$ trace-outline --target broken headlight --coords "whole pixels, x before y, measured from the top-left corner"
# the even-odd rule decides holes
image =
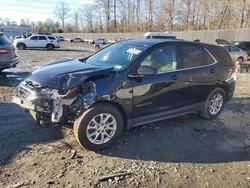
[[[57,76],[56,79],[59,83],[60,81],[60,88],[64,91],[60,91],[66,93],[67,93],[69,89],[75,88],[76,87],[80,85],[84,82],[86,78],[85,77],[82,73],[72,73],[70,74],[65,74]]]

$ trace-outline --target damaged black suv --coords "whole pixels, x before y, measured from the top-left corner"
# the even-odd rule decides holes
[[[213,45],[176,40],[163,40],[157,39],[147,40],[142,39],[138,40],[130,40],[117,43],[106,48],[85,59],[74,59],[51,63],[36,70],[16,88],[13,101],[29,111],[39,124],[57,124],[74,123],[74,133],[79,143],[84,147],[91,150],[98,150],[109,146],[120,137],[123,131],[133,127],[172,117],[189,113],[198,113],[206,119],[216,118],[222,111],[226,102],[231,99],[234,91],[236,78],[235,73],[236,68],[229,55],[224,48]]]

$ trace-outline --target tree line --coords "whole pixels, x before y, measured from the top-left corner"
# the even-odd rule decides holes
[[[95,0],[93,3],[85,4],[75,10],[72,9],[68,1],[58,1],[54,10],[54,14],[60,22],[56,22],[52,19],[49,19],[44,22],[28,23],[32,26],[32,30],[52,32],[135,32],[158,31],[172,31],[218,29],[233,28],[245,28],[250,27],[250,0],[169,0]]]

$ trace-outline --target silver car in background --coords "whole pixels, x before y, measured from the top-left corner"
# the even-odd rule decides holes
[[[237,72],[243,72],[244,68],[248,73],[250,66],[250,55],[249,57],[247,51],[245,51],[241,49],[237,46],[234,44],[227,41],[223,39],[216,39],[215,42],[219,45],[223,47],[227,50],[233,61],[234,62],[235,62],[237,68]]]
[[[4,34],[0,32],[0,72],[5,69],[9,68],[14,67],[19,63],[19,59],[16,54],[15,52],[15,48],[14,47],[11,43],[11,42]]]
[[[233,61],[233,62],[237,63],[241,64],[239,63],[243,63],[245,62],[249,60],[247,59],[250,59],[248,56],[247,52],[240,49],[240,48],[233,44],[223,39],[216,39],[216,43],[221,46],[225,48],[229,53]]]

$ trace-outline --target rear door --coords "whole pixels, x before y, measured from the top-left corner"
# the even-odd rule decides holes
[[[48,40],[46,36],[39,36],[39,40],[37,48],[38,47],[45,48],[48,42]]]
[[[219,72],[218,65],[216,61],[209,51],[202,46],[188,44],[180,46],[180,51],[182,59],[182,71],[185,75],[185,79],[184,84],[186,88],[185,91],[185,95],[183,95],[183,100],[185,101],[185,105],[189,105],[205,101],[210,92],[212,91],[218,80],[217,80]]]

